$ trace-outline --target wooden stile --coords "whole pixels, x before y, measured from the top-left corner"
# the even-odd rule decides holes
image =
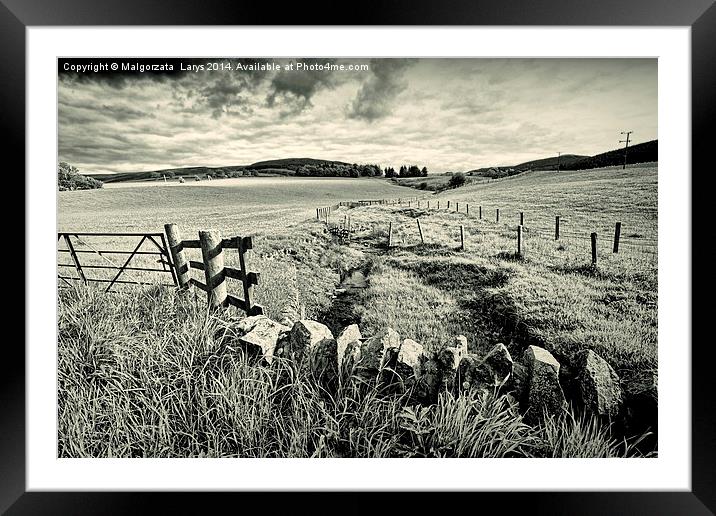
[[[189,265],[184,252],[184,248],[179,230],[176,224],[166,224],[164,226],[172,259],[174,271],[179,289],[186,289],[190,287],[190,277]]]
[[[227,289],[224,272],[224,259],[222,243],[222,239],[220,233],[213,231],[200,231],[199,234],[203,259],[206,284],[208,295],[208,303],[210,308],[217,308],[227,306]]]

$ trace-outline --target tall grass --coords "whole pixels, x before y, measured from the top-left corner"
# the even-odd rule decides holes
[[[426,408],[412,405],[410,394],[384,395],[346,377],[335,392],[326,392],[307,370],[278,359],[271,366],[259,365],[230,343],[222,343],[218,331],[225,322],[224,314],[210,315],[191,297],[173,290],[153,287],[110,297],[92,288],[62,290],[59,301],[58,375],[58,456],[67,457],[524,457],[543,454],[556,455],[593,453],[594,439],[609,443],[608,433],[593,433],[588,425],[574,428],[572,438],[558,440],[553,427],[531,428],[523,423],[514,403],[506,396],[456,397],[444,392],[436,405]],[[573,434],[585,433],[581,440]]]

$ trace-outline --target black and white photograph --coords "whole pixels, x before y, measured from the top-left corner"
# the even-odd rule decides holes
[[[652,58],[372,58],[371,57],[57,58],[57,458],[658,458],[658,59]]]

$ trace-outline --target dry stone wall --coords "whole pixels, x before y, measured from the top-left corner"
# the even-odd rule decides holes
[[[516,362],[504,344],[498,343],[485,355],[469,353],[467,338],[461,335],[440,349],[428,351],[419,343],[409,338],[402,338],[392,327],[366,338],[355,323],[347,327],[335,338],[328,326],[312,320],[278,323],[263,315],[259,315],[225,323],[217,337],[222,343],[244,351],[263,363],[270,364],[278,357],[289,360],[298,367],[307,367],[318,382],[327,389],[335,389],[341,382],[356,381],[375,388],[404,391],[409,390],[415,400],[424,404],[435,403],[441,391],[474,396],[486,392],[496,392],[511,396],[519,403],[527,422],[537,424],[548,416],[557,415],[567,409],[566,388],[570,393],[569,398],[587,411],[603,417],[616,417],[623,409],[623,398],[618,375],[609,364],[592,350],[584,350],[575,354],[567,382],[556,358],[546,349],[531,344]]]

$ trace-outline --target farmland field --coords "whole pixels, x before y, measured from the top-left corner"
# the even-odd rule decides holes
[[[59,192],[58,197],[59,231],[144,231],[161,230],[166,223],[176,223],[182,228],[194,232],[200,229],[214,229],[237,232],[246,227],[257,229],[293,226],[315,215],[315,208],[337,203],[342,200],[390,198],[415,195],[415,190],[397,186],[379,179],[247,177],[196,182],[189,181],[183,184],[176,182],[111,183],[97,191]]]
[[[513,356],[520,356],[529,343],[547,348],[568,368],[573,354],[583,348],[595,350],[618,371],[626,391],[642,397],[657,374],[657,166],[620,169],[526,173],[507,180],[470,185],[431,196],[378,179],[245,178],[179,185],[118,185],[96,191],[64,192],[59,194],[59,226],[61,231],[160,231],[166,222],[178,223],[185,238],[196,238],[196,230],[216,228],[226,235],[254,235],[255,268],[262,274],[256,297],[273,319],[290,311],[323,322],[334,331],[356,321],[367,336],[390,325],[403,337],[417,340],[430,349],[444,345],[458,334],[466,335],[471,352],[483,353],[500,341],[506,344]],[[170,311],[171,294],[122,301],[122,314],[103,306],[97,321],[76,315],[95,303],[93,295],[65,298],[61,318],[60,361],[72,362],[77,351],[72,335],[93,330],[74,328],[79,317],[85,325],[116,326],[122,350],[140,360],[144,349],[152,349],[155,357],[175,341],[174,329],[154,319],[147,329],[141,321],[143,314]],[[66,456],[130,455],[138,452],[122,444],[123,435],[112,435],[115,448],[103,446],[92,433],[82,433],[81,411],[65,414]],[[411,197],[423,195],[418,202],[339,209],[330,216],[332,225],[350,217],[354,233],[351,243],[337,241],[315,217],[315,208],[347,200]],[[334,291],[348,273],[360,269],[367,278],[367,287],[347,302],[338,303]],[[171,455],[230,455],[235,452],[215,443],[208,452],[203,444],[191,449],[171,448]],[[355,454],[396,456],[389,437],[386,441]],[[523,256],[515,255],[515,243],[519,212],[525,212]],[[208,331],[198,319],[186,318],[181,331],[198,331],[206,347]],[[614,222],[622,222],[623,245],[618,254],[611,253]],[[590,266],[590,232],[598,232],[598,266]],[[573,453],[550,443],[548,454],[569,456]],[[561,216],[561,239],[554,239],[554,216]],[[304,448],[263,453],[302,456]],[[649,412],[640,423],[655,423],[655,413]],[[392,223],[392,247],[387,249],[388,223]],[[160,456],[170,452],[145,449],[141,453]],[[460,225],[465,232],[465,249],[460,249]],[[425,243],[420,241],[416,219],[421,221]],[[110,418],[123,418],[107,403]],[[645,429],[637,425],[624,433],[632,435]],[[321,449],[325,456],[337,456],[335,449]],[[82,450],[83,439],[87,439],[92,452]],[[69,379],[72,389],[86,388]],[[500,223],[495,222],[495,209],[500,208]],[[135,336],[131,335],[137,325],[143,329]]]

